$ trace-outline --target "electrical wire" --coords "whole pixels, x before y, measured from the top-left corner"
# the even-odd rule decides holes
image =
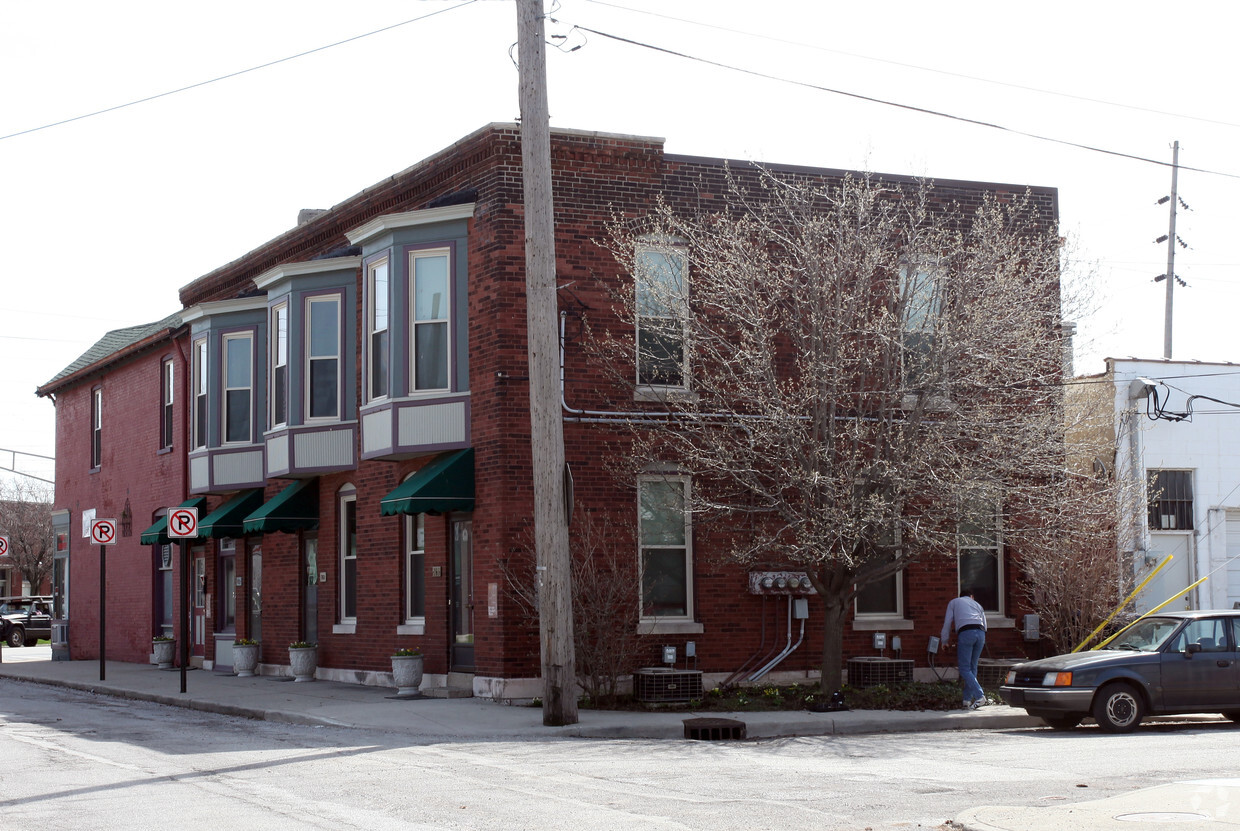
[[[636,9],[603,0],[585,0],[590,3],[629,12],[745,36],[780,44],[794,46],[852,58],[982,83],[1123,109],[1222,126],[1240,128],[1240,123],[1208,118],[1095,98],[945,70],[821,46],[814,44],[771,36],[641,9]]]
[[[277,65],[369,37],[471,5],[479,0],[465,0],[460,4],[355,36],[261,64],[175,89],[43,125],[0,136],[1,141],[90,118],[174,95]]]
[[[1036,140],[1166,168],[1176,167],[1180,170],[1240,180],[1240,174],[1188,166],[1073,141],[1021,130],[982,120],[834,88],[725,63],[568,22],[551,19],[554,23],[563,23],[579,30],[618,42],[683,59],[751,76],[913,112],[1017,135]]]

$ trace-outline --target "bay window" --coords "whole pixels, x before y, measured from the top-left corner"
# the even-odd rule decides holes
[[[413,315],[412,349],[413,353],[412,367],[413,371],[412,389],[416,391],[445,390],[449,388],[450,288],[449,255],[447,250],[418,250],[410,253],[410,274]]]
[[[338,419],[340,415],[340,299],[338,295],[307,298],[307,418],[312,419]]]
[[[252,441],[253,355],[253,337],[251,333],[225,334],[223,338],[224,354],[224,443],[248,443]]]

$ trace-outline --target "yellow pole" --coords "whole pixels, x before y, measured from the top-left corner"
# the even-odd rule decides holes
[[[1153,578],[1157,573],[1173,559],[1174,555],[1169,555],[1151,571],[1151,572],[1122,602],[1103,622],[1071,651],[1074,653],[1079,651],[1091,640],[1141,591]]]
[[[1126,627],[1092,648],[1094,650],[1100,649],[1128,628],[1144,618],[1157,612],[1209,579],[1208,576],[1200,579],[1171,597],[1162,603],[1143,614]]]

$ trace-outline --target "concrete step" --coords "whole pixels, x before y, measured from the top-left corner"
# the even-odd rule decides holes
[[[451,672],[447,676],[445,686],[421,689],[422,694],[429,698],[442,698],[446,699],[473,698],[473,681],[474,677],[473,673]]]

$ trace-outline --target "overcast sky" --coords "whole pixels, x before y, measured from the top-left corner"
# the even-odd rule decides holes
[[[1084,262],[1071,276],[1103,293],[1099,313],[1080,321],[1076,371],[1101,372],[1103,356],[1162,357],[1165,288],[1151,279],[1166,270],[1167,208],[1155,203],[1170,190],[1170,168],[1111,153],[1170,163],[1172,140],[1181,141],[1180,164],[1212,172],[1181,171],[1179,193],[1192,210],[1180,214],[1177,271],[1190,285],[1175,294],[1175,359],[1240,360],[1232,341],[1239,293],[1234,245],[1240,190],[1240,97],[1235,90],[1235,4],[1115,2],[970,3],[683,0],[560,0],[547,31],[576,51],[548,51],[552,126],[664,137],[668,153],[1058,187],[1063,228]],[[178,288],[292,228],[299,209],[332,206],[491,122],[517,120],[516,11],[511,0],[371,0],[361,3],[272,0],[194,4],[165,2],[7,2],[0,3],[0,229],[4,237],[0,315],[0,449],[54,454],[54,407],[33,393],[109,329],[157,320],[179,308]],[[40,130],[53,123],[241,72],[351,38],[347,43],[113,111]],[[579,26],[782,80],[767,79],[574,29]],[[956,116],[946,118],[818,90],[813,85]],[[18,467],[51,478],[51,467],[19,455]],[[1020,133],[1098,148],[1086,150]]]

